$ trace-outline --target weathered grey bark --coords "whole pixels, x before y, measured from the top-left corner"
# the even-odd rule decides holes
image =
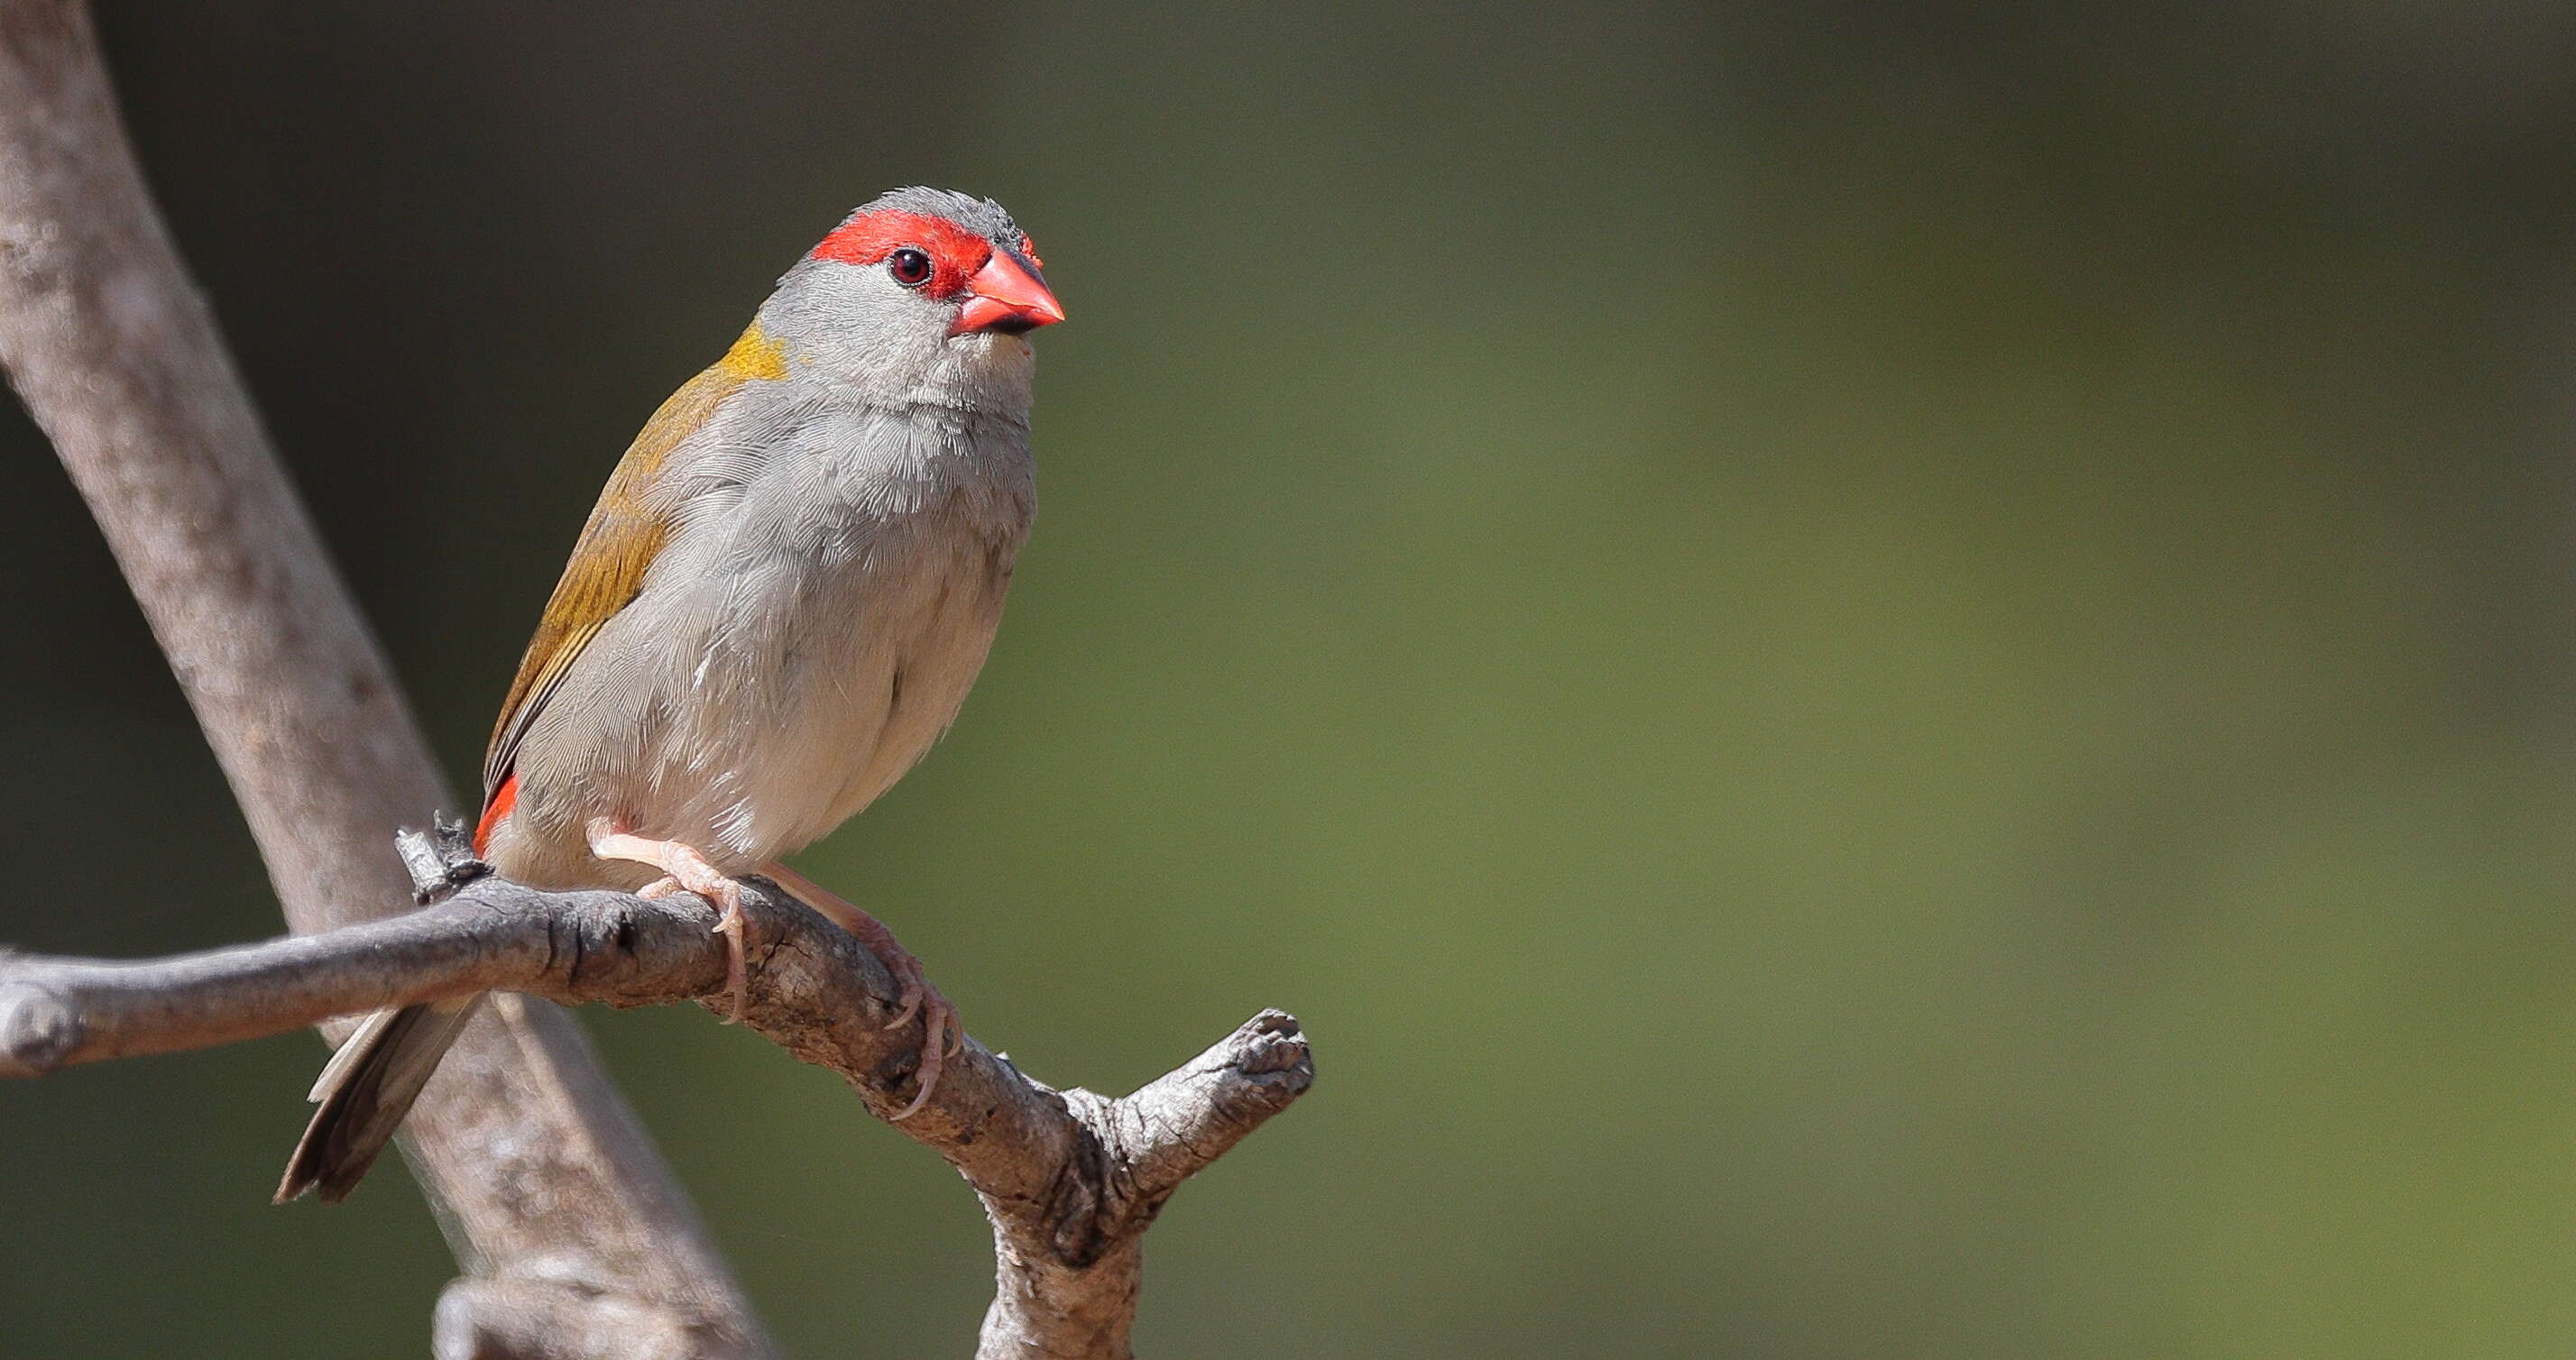
[[[562,1002],[633,1006],[695,999],[726,1008],[727,955],[707,904],[687,895],[648,900],[606,892],[549,894],[488,876],[471,879],[452,899],[413,914],[313,935],[141,963],[0,956],[0,1076],[33,1076],[70,1064],[230,1042],[302,1026],[329,1015],[502,988]],[[1194,1060],[1124,1099],[1046,1088],[969,1038],[919,1112],[893,1126],[948,1159],[976,1191],[994,1228],[998,1285],[978,1354],[986,1360],[1126,1356],[1141,1277],[1141,1237],[1176,1188],[1305,1091],[1314,1079],[1311,1054],[1294,1018],[1272,1010],[1258,1015]],[[779,892],[748,893],[746,950],[753,963],[743,1022],[800,1058],[840,1073],[882,1119],[909,1099],[920,1026],[886,1029],[898,993],[879,961],[842,930]],[[497,1295],[510,1282],[472,1283]]]
[[[76,0],[0,2],[0,362],[95,513],[239,800],[292,927],[312,932],[408,906],[406,877],[386,848],[386,829],[450,803],[399,689],[288,483],[202,300],[180,264],[126,141],[85,7]],[[742,1294],[665,1166],[566,1016],[516,1001],[489,1009],[451,1055],[412,1116],[408,1148],[452,1226],[466,1279],[439,1312],[441,1355],[628,1356],[671,1353],[674,1337],[702,1356],[772,1354]],[[584,1332],[545,1331],[544,1317],[586,1316]],[[551,1299],[549,1309],[490,1316],[487,1307]]]

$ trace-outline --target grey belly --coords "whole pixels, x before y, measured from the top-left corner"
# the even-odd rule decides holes
[[[509,837],[495,837],[495,863],[528,881],[634,886],[589,858],[582,829],[591,817],[608,816],[639,835],[689,842],[728,872],[742,872],[816,841],[884,793],[927,752],[954,719],[993,641],[1017,544],[933,522],[887,536],[864,561],[828,571],[786,560],[697,577],[698,588],[642,595],[602,630],[520,750],[521,804]]]
[[[718,630],[692,697],[719,696],[716,702],[693,704],[656,753],[650,783],[679,795],[668,800],[678,834],[703,834],[751,862],[783,856],[820,838],[880,796],[919,760],[952,722],[991,647],[1002,600],[975,544],[939,542],[937,536],[904,552],[881,554],[871,570],[807,594],[779,638],[750,641],[737,629]]]

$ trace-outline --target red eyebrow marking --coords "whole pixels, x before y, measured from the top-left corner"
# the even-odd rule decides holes
[[[965,280],[984,265],[993,252],[991,241],[944,218],[888,208],[855,218],[831,232],[811,253],[811,257],[861,265],[879,264],[896,249],[907,245],[920,247],[931,255],[936,269],[925,290],[935,297],[950,297],[965,286]]]

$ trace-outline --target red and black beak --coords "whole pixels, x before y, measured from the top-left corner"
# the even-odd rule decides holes
[[[1037,328],[1064,320],[1066,315],[1035,266],[1015,251],[997,245],[987,263],[966,281],[964,304],[950,330],[951,336],[982,333],[1022,335]]]

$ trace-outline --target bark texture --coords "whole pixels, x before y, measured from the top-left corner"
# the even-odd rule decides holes
[[[726,950],[709,904],[685,894],[649,900],[610,892],[545,893],[486,874],[452,845],[442,856],[419,855],[434,891],[466,879],[454,896],[417,912],[322,933],[157,960],[113,962],[16,955],[0,958],[0,1076],[37,1076],[69,1065],[239,1041],[312,1024],[328,1016],[490,990],[624,1007],[695,1000],[720,1013],[729,1008]],[[1173,1191],[1312,1086],[1313,1058],[1294,1018],[1266,1010],[1181,1067],[1123,1099],[1047,1087],[968,1037],[920,1111],[893,1125],[955,1166],[978,1194],[995,1233],[998,1283],[978,1354],[986,1359],[1125,1356],[1141,1280],[1143,1235]],[[773,887],[756,880],[745,905],[750,976],[743,1023],[802,1060],[838,1072],[881,1119],[909,1103],[919,1056],[920,1022],[889,1029],[899,992],[879,961],[849,934]],[[630,1301],[540,1293],[542,1307],[516,1295],[522,1280],[467,1280],[444,1303],[493,1335],[574,1304],[582,1328],[633,1307]],[[674,1352],[645,1346],[628,1354],[700,1354],[683,1332],[668,1333]]]

